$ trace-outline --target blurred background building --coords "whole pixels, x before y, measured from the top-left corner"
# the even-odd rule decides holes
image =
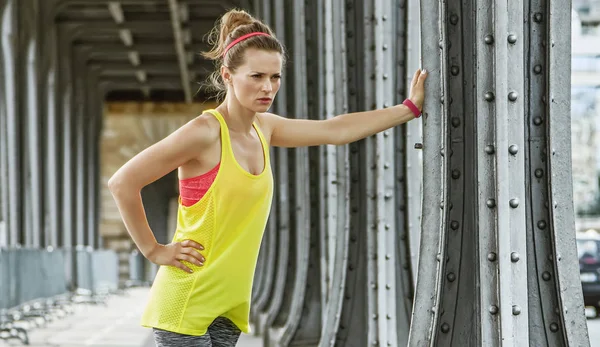
[[[573,2],[572,59],[572,149],[574,204],[577,215],[581,217],[588,217],[600,216],[599,176],[600,168],[600,136],[598,132],[600,128],[600,0],[577,0]]]

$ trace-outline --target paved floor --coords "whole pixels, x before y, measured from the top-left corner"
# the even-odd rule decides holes
[[[29,336],[31,347],[155,347],[152,339],[150,330],[139,325],[140,316],[147,300],[148,288],[132,288],[123,295],[110,296],[106,306],[85,304],[75,306],[74,314],[50,323],[45,327],[32,330]],[[261,338],[243,335],[238,343],[238,347],[262,347]],[[0,346],[23,346],[20,340],[0,340]]]
[[[155,347],[150,330],[139,326],[139,319],[146,302],[148,293],[148,288],[135,288],[127,291],[125,295],[114,296],[109,299],[106,306],[102,305],[83,305],[77,306],[76,311],[73,315],[50,323],[46,327],[33,330],[30,335],[30,347],[83,347],[87,346],[98,347]],[[591,347],[600,347],[600,318],[598,319],[588,319],[588,325]],[[262,347],[262,343],[259,337],[247,335],[242,335],[236,347]],[[19,340],[0,341],[0,347],[9,346],[23,346]],[[588,310],[590,316],[594,313]]]

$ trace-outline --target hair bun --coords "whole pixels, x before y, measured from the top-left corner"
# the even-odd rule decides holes
[[[208,42],[213,48],[208,52],[203,52],[203,57],[213,60],[217,60],[221,58],[228,41],[231,42],[234,38],[230,37],[239,27],[254,24],[258,21],[244,10],[239,10],[235,9],[229,11],[221,17],[215,26],[208,35]]]
[[[224,15],[221,19],[221,33],[224,38],[229,37],[239,26],[248,25],[254,24],[256,20],[248,13],[242,10],[232,10]]]

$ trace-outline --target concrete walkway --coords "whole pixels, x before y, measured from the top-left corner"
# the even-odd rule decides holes
[[[75,306],[74,314],[50,323],[45,327],[32,330],[29,336],[31,347],[84,347],[88,346],[97,347],[155,347],[150,330],[139,325],[140,318],[148,297],[149,288],[131,288],[123,295],[116,295],[109,298],[106,306],[100,305],[83,304]],[[260,338],[252,336],[243,335],[238,343],[237,347],[262,347],[262,343]],[[0,346],[23,346],[20,340],[0,340]]]

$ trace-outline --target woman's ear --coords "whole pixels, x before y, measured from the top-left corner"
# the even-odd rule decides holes
[[[221,69],[221,76],[225,84],[231,84],[231,73],[229,69],[225,66],[222,66]]]

